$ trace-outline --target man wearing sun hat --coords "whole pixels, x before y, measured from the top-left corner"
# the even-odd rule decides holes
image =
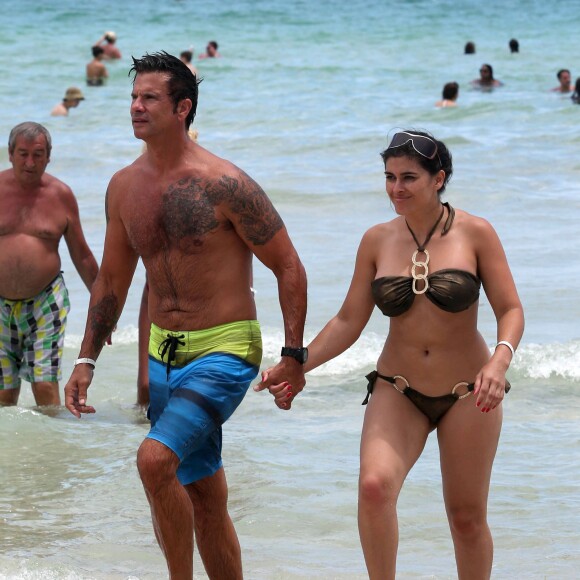
[[[51,116],[68,116],[70,108],[75,108],[79,105],[80,101],[85,99],[84,95],[80,89],[76,87],[69,87],[66,91],[65,95],[61,103],[56,105],[51,112]]]
[[[94,46],[100,46],[103,48],[105,57],[107,59],[121,59],[121,54],[119,50],[116,45],[117,36],[114,31],[106,31],[100,39],[96,42]]]

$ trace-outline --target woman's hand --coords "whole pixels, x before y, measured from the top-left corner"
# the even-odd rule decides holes
[[[278,384],[268,384],[270,373],[274,370],[274,366],[262,372],[262,381],[254,386],[254,391],[258,392],[267,389],[274,397],[274,402],[280,409],[289,410],[293,399],[295,395],[292,389],[292,385],[288,381],[284,381]]]
[[[476,405],[483,412],[488,412],[494,410],[502,401],[505,395],[506,380],[505,375],[507,368],[493,358],[483,367],[477,375],[474,385],[474,396],[476,396]]]

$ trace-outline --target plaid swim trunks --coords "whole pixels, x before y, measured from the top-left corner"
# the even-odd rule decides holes
[[[66,320],[70,307],[69,297],[62,274],[61,273],[41,292],[33,298],[20,300],[12,300],[0,298],[0,389],[20,389],[21,379],[31,382],[58,382],[61,378],[60,365],[62,358]]]

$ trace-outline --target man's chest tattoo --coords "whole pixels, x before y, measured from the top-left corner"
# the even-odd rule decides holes
[[[205,193],[201,180],[193,179],[183,179],[169,186],[162,199],[162,221],[164,229],[167,233],[169,238],[176,240],[181,240],[188,237],[199,239],[219,226],[215,211],[215,205]]]
[[[267,243],[283,225],[282,220],[261,188],[242,172],[239,178],[227,175],[215,180],[187,178],[171,184],[162,196],[161,222],[169,240],[178,241],[187,239],[197,245],[203,243],[203,238],[220,227],[220,221],[216,207],[223,204],[229,209],[232,220],[238,224],[244,237],[255,245],[261,245]],[[228,221],[223,227],[232,227]]]

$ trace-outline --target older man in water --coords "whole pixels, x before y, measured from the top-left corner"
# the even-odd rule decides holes
[[[98,273],[98,265],[85,239],[81,225],[77,202],[71,189],[61,181],[44,172],[50,160],[51,140],[49,132],[40,123],[24,122],[13,128],[9,137],[9,158],[13,168],[0,172],[0,290],[0,405],[16,405],[19,397],[22,378],[31,383],[36,402],[39,406],[60,404],[59,385],[65,325],[69,306],[68,294],[62,274],[59,242],[64,236],[74,265],[89,291]]]
[[[65,95],[62,101],[53,108],[51,112],[51,116],[68,116],[70,108],[76,108],[84,98],[82,91],[76,87],[69,87],[66,91]]]

